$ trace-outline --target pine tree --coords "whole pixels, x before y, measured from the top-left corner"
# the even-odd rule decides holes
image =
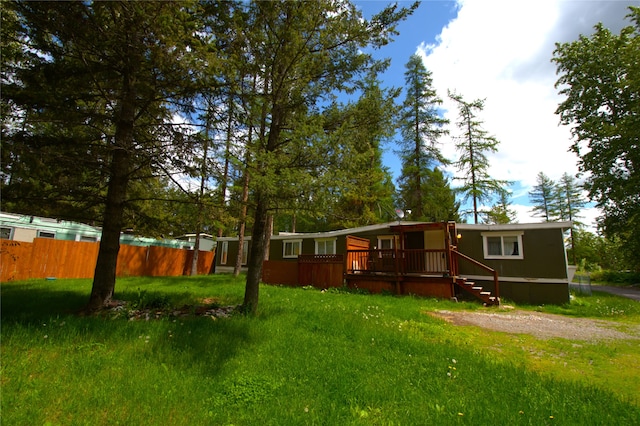
[[[485,213],[486,217],[485,222],[489,224],[505,224],[512,223],[516,218],[516,212],[508,206],[512,205],[509,199],[511,195],[510,191],[505,190],[500,192],[498,202],[493,205],[489,211]]]
[[[373,66],[380,66],[371,56],[361,52],[367,46],[379,47],[386,44],[395,33],[395,25],[413,11],[418,5],[398,9],[395,5],[389,6],[370,20],[365,20],[355,6],[349,3],[326,1],[314,2],[255,2],[247,5],[250,25],[244,34],[248,44],[247,48],[259,74],[260,92],[256,94],[263,111],[255,138],[251,168],[252,196],[254,215],[252,238],[243,306],[246,312],[256,313],[263,262],[269,240],[267,222],[271,211],[278,208],[278,200],[295,198],[312,199],[315,191],[323,190],[337,176],[332,166],[337,163],[335,140],[328,137],[323,126],[322,116],[317,110],[317,104],[335,91],[353,89],[354,77]]]
[[[450,183],[441,170],[437,167],[432,170],[427,169],[426,174],[426,180],[424,184],[424,193],[423,220],[431,222],[454,221],[459,222],[461,219],[459,214],[460,202],[456,200],[456,195],[454,190],[450,187]]]
[[[561,177],[559,182],[556,184],[557,198],[556,203],[558,207],[558,219],[562,221],[572,221],[577,225],[582,225],[578,220],[580,217],[580,211],[586,204],[586,200],[583,194],[583,187],[579,183],[575,177],[565,172]]]
[[[426,192],[425,184],[431,170],[439,165],[444,165],[449,163],[442,155],[437,145],[440,137],[449,133],[444,127],[449,122],[438,114],[438,106],[443,103],[432,86],[431,72],[426,69],[419,55],[413,54],[406,65],[405,80],[405,87],[406,95],[402,108],[399,120],[402,138],[400,143],[402,166],[401,175],[398,180],[400,196],[404,208],[412,211],[411,217],[417,220],[426,220],[427,212],[424,212]]]
[[[457,137],[456,147],[460,156],[456,163],[458,170],[464,174],[458,179],[463,181],[463,185],[458,190],[463,196],[463,202],[472,199],[472,212],[474,216],[474,223],[479,223],[479,203],[490,201],[496,195],[500,195],[508,184],[507,181],[491,178],[488,173],[489,161],[486,154],[497,152],[498,140],[482,128],[482,123],[476,115],[484,109],[484,100],[478,99],[471,102],[464,101],[462,96],[449,91],[449,97],[458,104],[459,118],[457,125],[462,134]]]
[[[565,172],[562,176],[556,187],[557,193],[557,200],[559,219],[564,220],[572,221],[572,226],[570,232],[570,241],[572,258],[573,264],[576,264],[575,235],[575,228],[583,225],[577,220],[580,218],[579,211],[587,203],[582,193],[583,188],[578,183],[575,177]]]
[[[326,221],[329,229],[340,229],[368,225],[384,221],[379,205],[392,206],[395,190],[389,170],[382,165],[382,145],[391,139],[395,131],[395,119],[396,109],[394,101],[398,94],[397,90],[381,88],[376,72],[372,69],[362,81],[362,94],[355,103],[344,106],[334,105],[330,113],[326,110],[327,122],[324,127],[336,128],[330,133],[338,139],[337,146],[341,149],[340,161],[341,187],[336,201],[330,199]],[[315,208],[315,214],[321,216],[322,209]]]
[[[113,295],[120,234],[124,226],[125,210],[130,205],[128,195],[133,180],[179,163],[181,153],[190,151],[189,138],[183,138],[177,126],[168,125],[178,103],[193,94],[196,88],[194,75],[198,75],[196,68],[204,64],[208,54],[199,51],[201,31],[196,19],[196,4],[188,2],[41,2],[18,1],[11,4],[20,20],[22,47],[29,59],[16,71],[14,79],[5,92],[23,111],[24,128],[10,137],[28,142],[35,151],[58,176],[43,176],[39,186],[60,188],[62,179],[70,189],[77,183],[74,199],[81,201],[84,192],[103,202],[102,234],[88,309],[100,309]],[[94,183],[100,192],[89,190]],[[42,154],[57,153],[48,158]]]
[[[539,172],[536,178],[537,183],[529,193],[529,199],[533,206],[531,210],[534,216],[543,218],[546,223],[557,219],[559,211],[558,206],[557,188],[555,182],[542,172]]]

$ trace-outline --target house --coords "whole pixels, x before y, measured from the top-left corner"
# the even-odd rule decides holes
[[[85,224],[60,220],[29,215],[24,215],[0,212],[0,238],[8,240],[12,240],[26,242],[31,242],[36,238],[46,238],[64,240],[90,242],[96,242],[100,240],[101,232],[100,228]]]
[[[216,245],[215,237],[209,234],[203,233],[199,233],[199,251],[213,251]],[[185,241],[189,243],[189,245],[183,248],[194,249],[196,240],[196,233],[189,233],[174,238],[180,241]]]
[[[4,239],[25,242],[32,242],[36,238],[45,238],[61,240],[89,242],[98,242],[101,238],[102,228],[81,223],[35,216],[0,212],[0,238]],[[125,232],[120,235],[120,244],[139,246],[157,246],[173,248],[193,249],[195,237],[189,237],[196,234],[186,234],[183,238],[171,239],[161,239],[140,236]],[[214,245],[213,237],[201,234],[200,251],[210,251]]]
[[[557,222],[493,225],[459,224],[452,222],[433,223],[413,222],[395,222],[320,233],[282,233],[271,237],[268,256],[263,273],[263,281],[271,283],[296,284],[318,283],[317,277],[322,276],[320,286],[345,284],[350,287],[397,294],[410,294],[446,298],[476,298],[489,305],[499,303],[501,298],[529,304],[560,304],[568,302],[570,277],[565,248],[565,233],[571,226],[571,222]],[[216,272],[232,270],[239,250],[238,238],[222,237],[218,239],[219,249],[216,258]],[[330,264],[341,264],[341,273],[328,284],[326,273],[321,272]],[[250,237],[246,237],[242,249],[242,264],[246,265],[249,254]]]

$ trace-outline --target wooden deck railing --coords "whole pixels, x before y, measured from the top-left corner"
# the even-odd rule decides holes
[[[450,272],[447,263],[446,249],[419,249],[405,250],[383,249],[376,249],[372,250],[351,250],[347,251],[346,263],[346,269],[347,273],[365,274],[370,273],[428,274],[446,274]]]
[[[497,271],[490,267],[456,250],[452,250],[449,252],[453,255],[451,256],[452,264],[452,275],[458,275],[458,259],[462,259],[467,261],[487,271],[492,274],[495,288],[494,294],[496,298],[500,297],[499,285],[499,281]]]

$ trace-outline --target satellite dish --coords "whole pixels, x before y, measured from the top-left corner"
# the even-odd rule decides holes
[[[400,219],[404,218],[405,214],[403,210],[398,208],[399,209],[395,209],[395,212],[399,219]]]

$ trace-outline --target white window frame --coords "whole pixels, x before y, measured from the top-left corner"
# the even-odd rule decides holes
[[[55,239],[56,235],[56,232],[54,231],[38,230],[37,233],[37,238],[44,238]],[[46,234],[48,235],[43,235]]]
[[[227,241],[222,241],[221,244],[221,255],[220,264],[222,265],[226,265],[228,260],[228,250],[229,242]]]
[[[95,236],[91,236],[79,235],[78,237],[78,241],[81,242],[97,242],[98,240],[99,239]]]
[[[302,239],[294,239],[290,240],[283,240],[283,258],[297,258],[302,251]],[[289,254],[287,254],[287,246],[290,245],[291,249]],[[294,248],[297,243],[298,247],[298,251],[296,254]]]
[[[523,248],[523,231],[511,231],[509,232],[494,232],[482,233],[483,243],[483,253],[485,259],[524,259]],[[511,238],[516,237],[518,246],[518,254],[515,255],[511,254],[504,254],[504,240],[505,236]],[[489,249],[488,238],[501,238],[501,255],[489,255]]]
[[[13,240],[14,229],[15,228],[11,227],[2,226],[1,228],[3,232],[7,232],[5,231],[8,230],[8,240]]]
[[[248,240],[244,240],[243,242],[242,249],[242,254],[241,265],[246,265],[248,260],[249,241]]]
[[[391,242],[390,247],[386,249],[392,249],[394,248],[396,243],[396,239],[394,235],[384,235],[382,236],[378,236],[377,239],[377,249],[382,249],[382,241],[387,241],[387,240]]]
[[[320,239],[315,239],[315,254],[318,255],[335,255],[336,253],[336,244],[337,238],[318,238]],[[332,248],[331,252],[327,252],[326,248],[326,244],[329,242],[333,243],[332,244]],[[320,253],[319,250],[322,245],[324,245],[324,253]]]

